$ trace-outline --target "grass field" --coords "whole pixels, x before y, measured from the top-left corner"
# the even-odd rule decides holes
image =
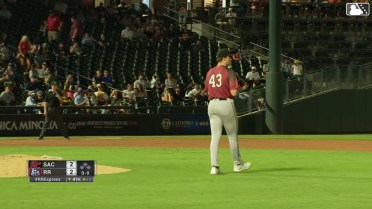
[[[4,188],[0,194],[1,209],[12,209],[25,208],[29,209],[50,208],[56,209],[81,208],[101,209],[106,208],[132,208],[185,209],[198,208],[202,209],[217,208],[283,209],[294,208],[306,209],[323,208],[337,209],[370,208],[372,204],[372,152],[281,150],[241,149],[242,155],[246,160],[251,161],[253,165],[250,171],[242,173],[232,173],[232,162],[229,149],[220,149],[220,162],[224,174],[219,176],[210,176],[209,149],[148,148],[98,147],[0,147],[0,154],[17,154],[62,156],[66,159],[73,159],[77,160],[90,159],[96,160],[98,164],[108,165],[132,169],[133,171],[126,173],[95,176],[95,183],[29,183],[27,177],[17,178],[0,178],[0,188]]]

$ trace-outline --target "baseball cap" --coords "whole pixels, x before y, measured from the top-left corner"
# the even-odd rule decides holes
[[[50,83],[52,84],[50,85],[57,85],[58,87],[58,83],[54,81]]]
[[[35,93],[39,94],[43,94],[44,92],[41,90],[39,90]]]
[[[226,49],[220,49],[217,53],[216,58],[217,56],[217,59],[226,57],[230,55],[231,54],[229,50],[225,48]]]

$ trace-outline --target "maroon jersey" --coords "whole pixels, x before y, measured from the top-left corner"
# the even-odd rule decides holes
[[[47,24],[47,29],[50,31],[58,31],[61,24],[62,23],[60,18],[57,16],[48,16],[47,20],[48,26]]]
[[[205,82],[205,86],[204,90],[208,93],[208,99],[210,100],[215,99],[232,98],[232,96],[229,90],[233,90],[238,89],[239,85],[234,73],[231,72],[223,66],[216,66],[208,71]]]

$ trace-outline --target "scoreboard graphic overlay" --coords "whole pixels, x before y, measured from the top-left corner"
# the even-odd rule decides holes
[[[27,171],[30,182],[93,182],[96,171],[96,164],[94,160],[41,160],[29,160],[28,163]]]

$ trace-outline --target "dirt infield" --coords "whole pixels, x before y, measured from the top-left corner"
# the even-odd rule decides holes
[[[62,139],[54,138],[43,140],[41,141],[28,139],[26,140],[0,140],[0,146],[86,146],[109,147],[148,147],[171,148],[209,148],[209,141],[207,135],[205,139],[187,138],[164,138],[140,137],[136,138],[132,137],[128,138],[124,137],[113,139],[91,139],[74,137],[69,142]],[[314,139],[310,140],[297,140],[293,139],[289,140],[281,139],[240,139],[240,147],[250,149],[286,149],[309,150],[334,150],[357,151],[365,151],[372,152],[372,141],[364,140],[318,140]],[[228,147],[228,140],[222,140],[219,146],[226,148]]]

